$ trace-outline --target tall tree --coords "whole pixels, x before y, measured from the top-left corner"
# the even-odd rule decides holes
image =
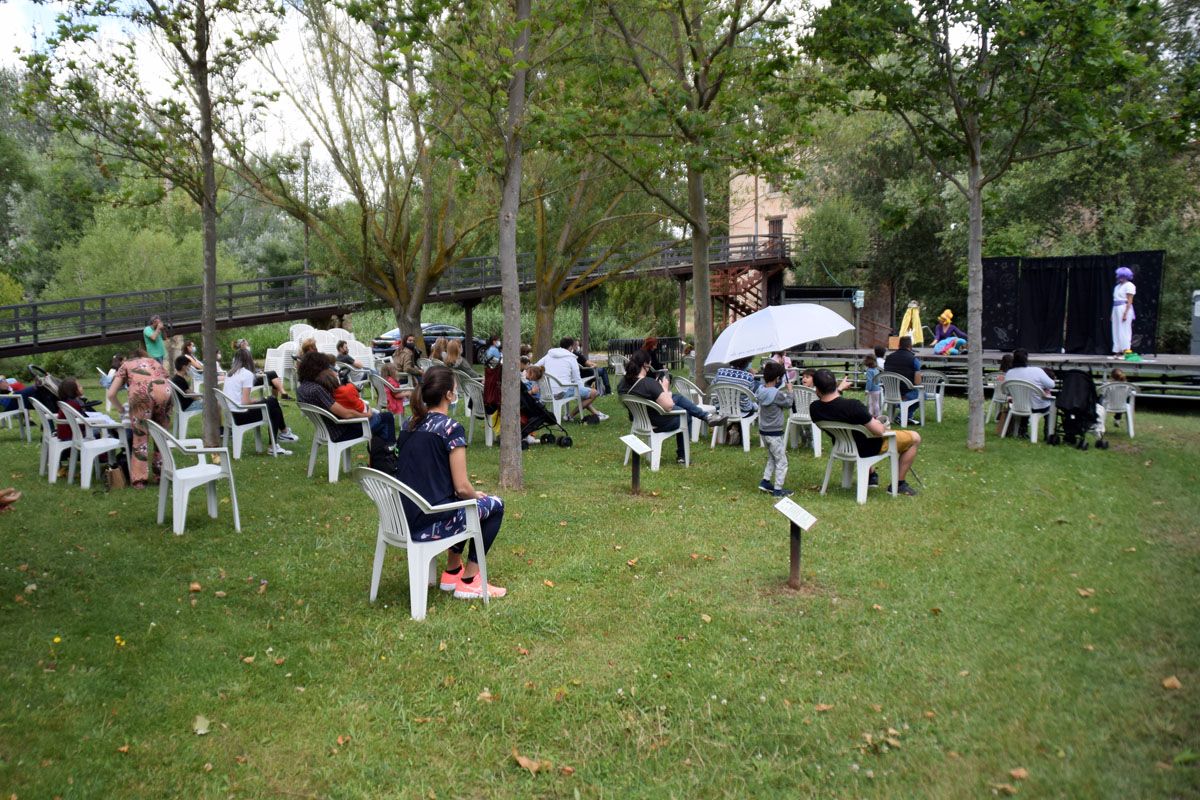
[[[213,394],[217,386],[216,306],[218,186],[214,156],[217,129],[235,112],[262,101],[242,83],[241,69],[252,54],[274,39],[282,8],[272,0],[150,0],[115,3],[105,0],[69,0],[43,49],[23,57],[31,76],[26,86],[26,105],[56,128],[73,134],[79,143],[102,158],[125,161],[182,189],[201,209],[203,245],[203,296],[201,322],[205,404],[204,439],[213,446],[219,439],[219,413]],[[109,48],[101,40],[101,31],[112,32],[114,20],[129,23],[126,35]],[[163,61],[174,80],[160,87],[147,85],[142,76],[160,74]],[[158,48],[153,61],[140,50],[136,33],[146,34]]]
[[[984,190],[1016,164],[1107,140],[1127,144],[1131,131],[1154,114],[1146,99],[1156,70],[1153,53],[1158,30],[1155,5],[1105,0],[1086,0],[1076,3],[1045,3],[1040,0],[835,0],[819,12],[801,43],[814,56],[836,66],[833,76],[841,81],[833,96],[839,105],[885,110],[898,116],[934,169],[963,195],[968,204],[968,329],[978,340],[982,327],[982,266]],[[984,445],[982,348],[977,343],[969,352],[967,447],[980,450]]]

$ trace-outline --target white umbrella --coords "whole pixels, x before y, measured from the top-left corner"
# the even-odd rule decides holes
[[[761,310],[731,324],[721,333],[708,354],[705,364],[723,364],[754,355],[785,350],[813,341],[834,337],[855,327],[835,311],[817,304],[801,303],[772,306]]]

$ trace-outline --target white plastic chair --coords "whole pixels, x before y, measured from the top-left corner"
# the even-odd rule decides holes
[[[991,394],[987,401],[987,405],[985,409],[985,425],[996,419],[1000,409],[1007,407],[1008,402],[1008,398],[1003,389],[1003,376],[999,373],[991,375],[989,381],[985,387],[991,389]]]
[[[103,380],[108,379],[108,373],[100,367],[95,367],[96,370],[101,381],[101,388],[104,393],[104,404],[106,413],[111,413],[112,409],[112,405],[107,394],[108,388],[103,385]]]
[[[336,327],[327,330],[328,334],[332,336],[336,340],[342,340],[351,341],[355,340],[354,334],[344,328]]]
[[[810,409],[811,403],[817,400],[817,394],[815,390],[799,384],[791,386],[795,399],[796,410],[788,417],[787,434],[787,440],[794,449],[799,447],[801,437],[806,431],[811,441],[814,457],[819,458],[822,453],[822,439],[820,431],[816,424],[811,420]]]
[[[290,326],[289,331],[289,336],[292,342],[297,344],[301,343],[304,339],[312,337],[316,329],[311,325],[304,323],[298,323]]]
[[[715,405],[707,403],[704,394],[694,382],[682,376],[672,376],[673,385],[676,392],[685,397],[707,414],[712,414],[717,410]],[[703,420],[689,416],[689,422],[692,442],[698,442],[702,427],[707,424]]]
[[[59,464],[63,453],[71,449],[73,443],[69,440],[60,440],[56,434],[56,428],[57,422],[56,415],[47,408],[36,399],[31,397],[29,401],[31,411],[38,420],[41,431],[41,436],[39,456],[39,475],[46,475],[48,467],[48,482],[52,484],[57,482]]]
[[[23,396],[15,393],[4,396],[13,399],[16,405],[12,410],[0,411],[0,421],[5,427],[11,429],[14,420],[18,425],[27,443],[32,441],[27,407]]]
[[[340,419],[331,413],[321,408],[299,402],[298,408],[310,422],[314,431],[309,460],[307,476],[312,477],[319,447],[325,446],[327,450],[329,483],[337,483],[339,473],[339,462],[347,473],[351,471],[350,449],[357,444],[369,443],[371,436],[368,418]],[[330,437],[327,425],[358,426],[361,431],[360,435],[344,441],[335,441]]]
[[[938,423],[942,423],[944,402],[947,377],[943,372],[927,370],[921,370],[922,383],[920,388],[925,399],[933,401],[935,406],[935,418]],[[922,425],[924,420],[922,406]]]
[[[357,467],[354,477],[376,506],[379,514],[379,522],[370,591],[370,603],[376,601],[386,551],[389,546],[407,549],[411,615],[414,620],[425,619],[429,587],[437,582],[437,557],[454,545],[472,539],[478,558],[483,603],[488,604],[487,571],[477,501],[470,499],[433,506],[407,485],[387,474],[367,467]],[[435,514],[462,509],[466,515],[466,530],[461,534],[441,539],[426,541],[412,541],[401,497],[406,497],[424,514]]]
[[[279,373],[281,380],[290,385],[293,396],[296,390],[296,357],[299,352],[299,345],[294,342],[286,342],[281,344],[278,349],[281,353],[283,360],[283,371]]]
[[[266,432],[271,454],[275,455],[275,444],[274,433],[270,425],[266,405],[262,403],[257,404],[243,405],[231,399],[220,390],[214,393],[221,411],[223,422],[223,442],[228,448],[232,439],[231,451],[234,459],[240,459],[242,451],[243,438],[248,431],[254,431],[256,453],[263,451],[263,432]],[[235,422],[233,414],[257,409],[261,411],[260,419],[252,422],[240,423]]]
[[[272,371],[275,372],[281,381],[286,381],[289,368],[292,366],[293,360],[283,348],[269,348],[266,352],[263,362],[263,373]],[[265,386],[266,392],[264,395],[269,394],[271,390],[270,386]],[[264,385],[267,383],[264,378]]]
[[[484,433],[485,443],[488,448],[493,446],[494,431],[484,407],[483,390],[482,384],[477,381],[469,380],[462,380],[459,385],[461,390],[467,395],[468,427],[468,433],[467,442],[469,446],[473,439],[473,432],[477,420],[481,423]]]
[[[1100,402],[1104,409],[1104,418],[1106,430],[1108,414],[1126,414],[1127,430],[1130,438],[1134,438],[1134,417],[1136,390],[1133,385],[1125,382],[1110,382],[1102,385],[1099,390]]]
[[[382,413],[391,413],[388,404],[388,399],[393,396],[399,398],[412,391],[412,385],[408,374],[401,374],[397,379],[400,386],[395,388],[380,375],[369,373],[369,384],[374,394],[374,408]]]
[[[686,412],[680,409],[665,413],[656,403],[640,397],[626,394],[618,396],[632,415],[631,434],[648,440],[651,449],[650,458],[650,471],[658,471],[660,466],[663,443],[676,435],[681,436],[684,444],[685,466],[690,466],[690,437],[688,436]],[[675,430],[663,432],[654,431],[649,416],[650,411],[663,415],[670,414],[680,416],[680,424]],[[624,463],[629,464],[631,450],[626,447]]]
[[[173,410],[172,422],[173,428],[173,436],[179,439],[186,439],[188,435],[188,424],[193,417],[202,416],[203,412],[202,403],[196,403],[202,399],[199,394],[184,393],[173,381],[167,381],[171,391]],[[186,397],[193,401],[186,410],[182,406],[182,401]]]
[[[546,372],[539,381],[539,398],[544,405],[550,406],[557,423],[561,425],[562,421],[562,409],[573,403],[577,403],[580,416],[582,419],[583,409],[582,400],[577,387],[573,387],[576,391],[574,396],[566,396],[567,387],[550,374]]]
[[[1040,387],[1025,381],[1008,379],[1002,384],[1004,392],[1011,401],[1000,435],[1006,437],[1009,426],[1015,417],[1026,417],[1028,422],[1030,441],[1036,444],[1038,440],[1038,429],[1042,419],[1046,419],[1047,435],[1052,431],[1055,417],[1055,405],[1053,399],[1046,397]],[[1043,411],[1035,412],[1033,406],[1035,401],[1050,404]]]
[[[719,441],[724,442],[726,426],[735,423],[740,425],[741,438],[744,452],[749,452],[750,448],[749,432],[752,424],[758,420],[759,412],[754,395],[743,386],[721,383],[713,383],[710,387],[718,411],[725,419],[713,430],[710,449],[714,448]],[[741,401],[745,396],[755,403],[755,410],[748,416],[743,416]]]
[[[126,449],[127,460],[130,457],[125,442],[125,429],[123,425],[90,421],[75,409],[60,401],[58,405],[72,431],[71,452],[68,469],[68,483],[73,483],[77,461],[80,467],[80,484],[82,489],[90,489],[93,472],[99,478],[99,456],[117,450]],[[98,431],[103,434],[96,439],[91,436],[92,431]],[[117,432],[116,438],[107,436],[109,430]],[[56,464],[48,464],[48,468],[56,469]]]
[[[195,440],[181,441],[153,421],[149,419],[146,424],[156,449],[162,458],[157,516],[157,524],[163,524],[169,487],[172,500],[172,529],[175,535],[182,535],[185,529],[188,500],[192,489],[202,486],[206,489],[208,515],[215,520],[218,515],[218,503],[215,484],[217,480],[228,479],[235,531],[240,532],[240,520],[230,454],[226,447],[207,447],[191,444]],[[184,454],[197,456],[198,460],[195,465],[181,467],[176,464],[174,454],[176,450]],[[208,463],[205,455],[220,455],[220,463]]]
[[[882,403],[886,414],[892,406],[899,410],[901,428],[907,427],[911,417],[915,422],[915,415],[911,415],[909,409],[914,405],[918,407],[920,418],[919,424],[923,425],[925,417],[924,394],[921,387],[915,385],[905,377],[896,373],[884,371],[879,374],[878,380],[881,385],[883,394]],[[910,400],[905,400],[904,395],[915,389],[917,390],[917,398]]]
[[[857,432],[869,438],[876,438],[866,426],[843,423],[825,422],[817,422],[817,428],[828,433],[833,437],[833,444],[820,494],[825,495],[831,477],[835,461],[841,461],[843,466],[842,488],[850,488],[852,469],[856,474],[857,502],[861,505],[866,503],[870,468],[875,464],[885,459],[889,460],[892,497],[896,496],[898,485],[898,455],[894,440],[895,432],[885,430],[883,437],[891,439],[887,452],[872,456],[860,456],[853,433]]]

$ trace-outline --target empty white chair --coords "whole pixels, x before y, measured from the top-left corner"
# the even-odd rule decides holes
[[[38,421],[41,432],[39,459],[39,475],[48,474],[48,483],[56,483],[58,475],[58,469],[62,454],[70,450],[72,446],[72,441],[59,439],[56,434],[56,415],[47,408],[36,399],[29,398],[30,410]]]
[[[659,471],[663,442],[677,435],[682,438],[685,457],[685,466],[690,466],[690,438],[688,434],[686,413],[681,408],[665,413],[658,404],[640,397],[626,394],[618,396],[632,415],[631,434],[642,438],[646,438],[651,449],[650,456],[651,471]],[[680,425],[673,431],[658,432],[653,430],[649,414],[651,411],[661,415],[675,415],[680,417]],[[631,451],[626,447],[624,463],[628,465]]]
[[[371,436],[368,418],[340,419],[331,413],[321,408],[299,402],[298,408],[310,422],[314,430],[307,475],[312,478],[319,447],[325,446],[327,450],[329,483],[337,483],[339,473],[339,462],[348,474],[351,468],[350,459],[350,449],[357,444],[369,443]],[[330,428],[326,426],[334,425],[358,428],[358,435],[343,441],[335,441],[329,434]]]
[[[493,444],[494,431],[484,407],[483,388],[480,382],[472,380],[464,380],[459,383],[461,389],[467,396],[468,428],[467,444],[472,444],[474,428],[477,420],[481,423],[484,433],[486,447],[491,448]]]
[[[14,409],[0,411],[0,423],[10,430],[14,421],[18,424],[19,430],[27,442],[31,442],[30,422],[24,396],[17,394],[10,394],[5,396],[15,401]]]
[[[473,540],[478,561],[484,604],[488,603],[486,559],[477,502],[471,499],[433,506],[410,487],[391,476],[372,468],[358,467],[354,477],[378,508],[379,522],[370,591],[370,603],[376,601],[386,551],[389,546],[407,549],[411,615],[414,620],[425,619],[429,587],[434,585],[438,577],[436,560],[440,554],[459,542]],[[434,514],[464,510],[466,515],[466,530],[458,535],[430,541],[412,541],[402,501],[406,496],[424,514]]]
[[[814,457],[819,458],[822,452],[822,439],[820,430],[812,420],[810,414],[811,403],[817,400],[817,394],[815,390],[799,384],[791,386],[795,399],[796,410],[789,416],[787,430],[787,438],[793,448],[798,448],[801,437],[807,433],[811,441]]]
[[[884,371],[879,374],[878,380],[882,387],[883,396],[882,401],[885,413],[890,413],[889,408],[894,407],[898,409],[900,417],[900,427],[907,427],[910,418],[916,420],[916,415],[911,415],[909,409],[914,405],[918,407],[920,418],[919,424],[924,425],[924,394],[921,388],[916,386],[905,377],[896,373]],[[904,399],[905,394],[917,389],[917,398],[909,400]]]
[[[673,385],[676,393],[686,398],[707,414],[711,414],[717,410],[715,405],[709,404],[703,393],[696,384],[687,378],[680,376],[672,376]],[[702,426],[707,425],[703,420],[689,416],[689,422],[692,442],[698,442]]]
[[[266,352],[263,362],[262,368],[264,372],[274,371],[281,381],[286,381],[287,374],[292,365],[293,360],[283,348],[269,348]],[[265,397],[271,393],[271,387],[267,385],[264,377]]]
[[[328,329],[327,333],[336,340],[341,340],[352,341],[355,339],[354,334],[343,328],[339,327]]]
[[[347,341],[349,355],[356,359],[366,367],[373,367],[375,359],[374,353],[372,349],[369,345],[351,339]]]
[[[709,386],[719,414],[725,418],[722,423],[713,429],[710,449],[716,446],[719,441],[724,442],[726,426],[736,423],[740,426],[741,439],[744,452],[750,452],[750,426],[758,420],[759,413],[754,395],[743,386],[721,383],[714,383]],[[755,403],[754,411],[745,417],[741,408],[741,402],[744,397]]]
[[[166,381],[171,390],[173,409],[172,423],[173,427],[173,435],[178,439],[186,439],[188,435],[188,424],[191,418],[203,415],[203,407],[200,395],[185,392],[172,381]],[[182,402],[185,398],[193,400],[186,409],[182,407]]]
[[[1000,409],[1006,407],[1009,399],[1003,390],[1003,376],[999,372],[987,377],[989,378],[984,390],[991,388],[991,394],[987,401],[985,412],[985,424],[989,423],[996,419]]]
[[[304,339],[312,337],[316,329],[311,325],[304,323],[297,323],[289,327],[289,336],[292,342],[297,344],[301,343]]]
[[[1109,414],[1125,414],[1129,438],[1134,438],[1134,414],[1136,391],[1134,385],[1124,382],[1110,382],[1102,385],[1099,390],[1100,402],[1104,409],[1104,418],[1105,426],[1107,430],[1107,419]]]
[[[206,492],[208,515],[215,520],[218,515],[218,504],[215,481],[225,479],[229,480],[230,495],[235,531],[240,532],[240,519],[230,455],[226,447],[205,447],[189,441],[182,442],[151,420],[146,420],[147,429],[162,459],[157,516],[157,524],[163,524],[169,488],[172,500],[172,530],[177,535],[184,534],[188,500],[191,490],[204,485]],[[180,466],[175,463],[175,452],[198,456],[197,464],[189,466]],[[220,464],[206,462],[206,455],[219,455]]]
[[[243,438],[247,432],[254,431],[256,452],[262,453],[263,447],[263,432],[266,432],[271,454],[275,456],[276,444],[265,404],[257,404],[243,405],[231,399],[220,390],[214,393],[221,411],[224,429],[223,442],[229,448],[232,439],[231,451],[234,459],[240,459],[242,450]],[[260,419],[251,422],[237,423],[233,414],[247,411],[257,409],[261,411]]]
[[[935,418],[938,423],[942,423],[944,401],[947,376],[942,372],[927,370],[921,370],[922,382],[921,387],[925,400],[933,400],[935,407]],[[922,424],[924,419],[922,415]]]
[[[129,455],[126,445],[124,426],[115,423],[95,422],[89,420],[68,404],[59,401],[58,405],[72,431],[71,452],[68,469],[68,483],[73,483],[77,461],[80,467],[80,486],[85,490],[90,488],[93,471],[99,479],[99,457],[104,454],[125,448],[128,460]],[[100,432],[100,437],[92,438],[92,432]],[[115,438],[107,435],[110,431],[117,433]],[[48,468],[56,469],[56,464],[48,464]]]
[[[1052,398],[1047,398],[1040,387],[1025,381],[1006,379],[1002,385],[1004,392],[1011,401],[1000,434],[1001,438],[1005,436],[1014,417],[1024,417],[1028,419],[1030,442],[1037,443],[1038,438],[1038,428],[1042,419],[1046,419],[1047,435],[1052,431],[1055,417],[1055,406]],[[1050,404],[1039,411],[1033,411],[1035,405]]]
[[[850,488],[852,470],[855,474],[857,492],[856,497],[858,504],[865,504],[868,492],[870,468],[875,464],[885,459],[889,460],[892,497],[896,496],[898,485],[898,454],[894,441],[895,433],[887,430],[882,436],[890,439],[887,452],[872,456],[860,456],[853,433],[857,432],[868,438],[876,438],[866,426],[843,423],[825,422],[817,422],[818,429],[829,433],[834,441],[820,493],[825,495],[831,476],[835,461],[841,461],[843,466],[842,488]]]
[[[567,387],[550,374],[545,372],[539,382],[539,398],[544,405],[550,406],[557,423],[562,424],[562,409],[574,402],[578,405],[580,417],[583,413],[582,398],[579,393],[577,386],[574,396],[567,396]]]

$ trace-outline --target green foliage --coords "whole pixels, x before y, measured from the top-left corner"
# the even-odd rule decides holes
[[[870,249],[870,224],[865,213],[854,200],[846,197],[834,197],[816,206],[800,223],[801,242],[795,257],[796,261],[795,271],[799,279],[820,283],[829,282],[840,284],[848,281],[848,269],[865,261]]]
[[[16,304],[23,302],[24,298],[24,290],[21,284],[9,275],[4,273],[0,272],[0,306]]]
[[[678,330],[678,282],[669,278],[641,278],[632,280],[608,283],[605,287],[603,307],[631,330],[634,337],[644,337],[651,334],[664,335],[675,335]]]

